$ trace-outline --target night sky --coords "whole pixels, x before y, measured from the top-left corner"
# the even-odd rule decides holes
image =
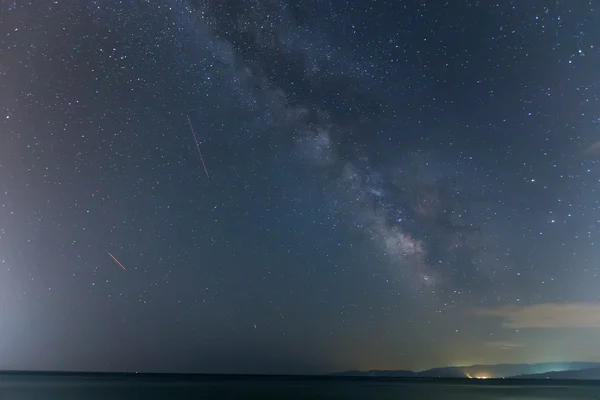
[[[600,1],[463,1],[303,0],[29,1],[0,1],[0,369],[195,372],[318,373],[349,369],[413,369],[479,363],[600,360]]]

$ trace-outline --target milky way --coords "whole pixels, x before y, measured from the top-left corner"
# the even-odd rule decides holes
[[[416,278],[416,288],[423,289],[419,284],[441,283],[455,272],[438,263],[433,254],[444,252],[463,263],[461,267],[467,274],[478,275],[477,261],[484,257],[490,269],[488,248],[494,246],[482,238],[473,222],[471,204],[477,201],[472,192],[484,192],[485,188],[473,187],[468,174],[463,171],[454,174],[444,169],[447,164],[436,159],[434,155],[400,149],[394,156],[396,160],[374,163],[370,160],[380,155],[369,151],[371,136],[378,134],[372,127],[373,120],[395,119],[397,110],[386,110],[394,100],[394,93],[386,92],[382,85],[393,84],[391,80],[376,76],[375,65],[352,60],[352,53],[338,49],[336,57],[332,59],[335,48],[324,38],[315,42],[307,39],[315,32],[297,21],[302,7],[288,9],[277,2],[255,2],[248,5],[235,2],[199,2],[194,4],[194,13],[208,20],[210,30],[222,48],[230,49],[229,61],[237,74],[233,78],[254,95],[264,98],[266,116],[261,117],[272,121],[278,131],[292,135],[305,160],[317,169],[330,185],[334,185],[342,195],[340,201],[356,214],[356,223],[376,244],[389,261],[391,277],[401,280]],[[399,88],[401,94],[409,93],[411,88]],[[489,177],[490,172],[483,171],[480,178]],[[461,186],[469,186],[462,195]]]

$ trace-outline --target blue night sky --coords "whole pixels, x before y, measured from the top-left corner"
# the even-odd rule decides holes
[[[0,369],[195,372],[318,373],[349,369],[422,369],[436,366],[499,362],[600,361],[600,27],[600,4],[596,1],[336,1],[212,0],[29,2],[14,0],[0,2]]]

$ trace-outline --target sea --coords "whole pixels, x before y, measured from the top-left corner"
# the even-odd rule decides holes
[[[600,400],[600,384],[592,381],[578,381],[462,380],[361,379],[351,378],[247,376],[191,376],[116,374],[6,374],[0,374],[0,399],[5,400],[98,400],[102,399],[119,400],[146,399],[150,400],[207,399],[320,399],[443,400]]]

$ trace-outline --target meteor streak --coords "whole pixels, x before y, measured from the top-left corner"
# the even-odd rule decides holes
[[[107,252],[112,259],[124,270],[126,270],[126,269],[113,255],[109,252]]]
[[[196,145],[198,153],[199,153],[202,164],[206,175],[209,180],[212,181],[210,177],[204,160],[203,155],[200,149],[199,143],[198,141],[189,116],[186,115],[187,119],[189,125]]]

